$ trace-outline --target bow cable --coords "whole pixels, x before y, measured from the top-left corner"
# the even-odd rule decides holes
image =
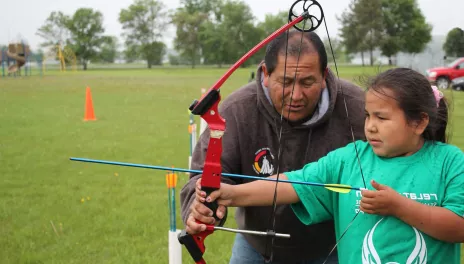
[[[275,223],[276,225],[275,217],[277,205],[277,189],[279,181],[280,173],[280,166],[282,150],[281,147],[282,146],[281,141],[282,137],[285,103],[286,73],[287,62],[288,54],[288,50],[289,32],[287,29],[286,36],[285,56],[284,69],[284,76],[282,88],[281,112],[280,117],[280,127],[278,145],[277,172],[276,181],[272,206],[273,208],[271,216],[272,226],[272,232],[275,232]],[[293,96],[295,88],[296,82],[296,77],[300,58],[301,52],[302,42],[303,44],[304,31],[302,31],[300,40],[300,44],[298,52],[296,67],[294,75],[293,82],[292,90],[290,96],[289,107],[292,105]],[[271,237],[271,253],[268,261],[273,262],[273,246],[274,248],[275,237]],[[288,124],[291,112],[289,108],[288,112],[286,121]],[[266,255],[268,250],[268,241],[267,240],[265,249]],[[303,29],[306,23],[306,18],[303,23]]]

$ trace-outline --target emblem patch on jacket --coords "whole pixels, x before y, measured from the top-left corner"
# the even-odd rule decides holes
[[[274,161],[274,157],[269,148],[261,148],[255,153],[255,157],[253,165],[253,168],[256,173],[260,175],[264,175],[268,176],[273,175],[274,171],[274,167],[273,165]]]

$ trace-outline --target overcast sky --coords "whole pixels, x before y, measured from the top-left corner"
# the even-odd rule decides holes
[[[42,39],[36,35],[37,29],[41,26],[52,11],[61,11],[71,16],[79,7],[88,7],[96,9],[102,12],[104,17],[104,26],[106,30],[106,34],[113,35],[120,37],[122,31],[121,25],[118,21],[118,14],[122,8],[127,8],[134,0],[22,0],[20,1],[1,1],[0,13],[0,44],[6,44],[12,41],[17,41],[23,38],[27,40],[33,49],[37,48]],[[464,28],[464,0],[458,0],[436,0],[418,0],[419,5],[428,23],[433,25],[433,35],[446,35],[449,30],[455,27],[459,27]],[[251,8],[257,20],[262,21],[266,13],[270,13],[274,14],[281,10],[287,10],[295,0],[244,0]],[[340,15],[349,4],[350,0],[318,0],[325,12],[328,27],[331,38],[336,36],[340,27],[335,17]],[[162,0],[168,9],[173,9],[179,6],[179,0]],[[164,41],[170,47],[175,32],[171,29],[168,33]]]

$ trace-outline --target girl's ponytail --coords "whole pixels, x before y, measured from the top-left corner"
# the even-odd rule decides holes
[[[435,133],[434,140],[439,141],[445,143],[447,143],[448,139],[446,133],[446,131],[448,123],[448,101],[443,97],[438,100],[437,117],[435,123]]]

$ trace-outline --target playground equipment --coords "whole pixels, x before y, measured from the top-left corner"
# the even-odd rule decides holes
[[[23,41],[20,43],[10,43],[7,49],[3,49],[0,53],[0,61],[2,68],[2,76],[5,77],[6,75],[11,76],[11,75],[16,76],[21,76],[21,69],[24,65],[25,72],[24,70],[26,76],[31,74],[30,61],[30,57],[29,59],[31,53],[28,45],[25,45]]]
[[[58,61],[60,71],[63,72],[67,71],[68,65],[67,67],[67,63],[71,68],[72,71],[77,71],[77,59],[74,52],[73,51],[69,46],[64,46],[62,49],[61,45],[57,45],[53,47],[52,47],[48,53],[44,54],[42,67],[45,72],[46,66],[46,62],[50,62],[50,60],[54,61]]]

